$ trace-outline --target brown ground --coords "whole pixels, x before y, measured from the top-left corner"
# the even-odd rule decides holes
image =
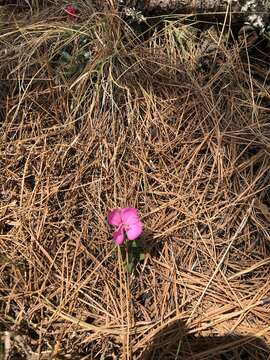
[[[251,49],[241,48],[231,40],[226,47],[225,34],[219,35],[218,48],[202,58],[200,33],[179,20],[167,22],[142,39],[111,7],[104,13],[95,13],[84,1],[79,2],[78,17],[74,22],[68,21],[61,1],[45,4],[37,12],[32,1],[33,15],[25,0],[20,8],[3,7],[3,24],[0,29],[0,66],[1,82],[0,105],[0,293],[1,335],[11,359],[269,359],[270,352],[270,281],[269,277],[270,251],[270,92],[268,74],[269,59],[266,44]],[[114,247],[111,230],[106,223],[106,215],[112,208],[128,205],[138,207],[144,226],[144,233],[139,240],[146,256],[133,274],[126,273],[119,248]]]

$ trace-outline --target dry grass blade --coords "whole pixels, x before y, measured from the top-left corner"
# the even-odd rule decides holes
[[[129,20],[125,21],[108,0],[102,12],[92,8],[84,1],[78,2],[76,21],[69,21],[63,9],[66,2],[30,1],[18,5],[16,15],[12,7],[5,7],[3,24],[0,28],[1,55],[0,60],[1,86],[0,103],[0,290],[1,344],[6,333],[6,346],[12,356],[28,356],[34,358],[111,359],[268,359],[270,338],[270,291],[269,270],[270,248],[270,144],[268,54],[260,52],[262,48],[243,49],[229,39],[225,25],[218,34],[207,32],[207,39],[214,39],[214,53],[201,47],[204,33],[180,19],[168,20],[163,18],[146,33],[142,23],[138,28]],[[144,233],[140,240],[145,252],[144,261],[137,265],[137,276],[126,273],[120,251],[113,245],[111,232],[106,223],[106,215],[113,207],[137,206],[144,224]]]

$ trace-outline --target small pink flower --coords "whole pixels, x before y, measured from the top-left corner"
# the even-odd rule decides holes
[[[119,245],[123,244],[125,237],[125,232],[128,240],[134,240],[139,237],[142,232],[143,228],[139,216],[138,211],[134,208],[129,207],[123,208],[115,209],[109,213],[107,219],[109,224],[113,226],[114,230],[113,237],[116,244]]]
[[[64,9],[65,12],[67,13],[69,20],[73,20],[71,21],[75,20],[76,16],[76,8],[75,10],[74,6],[71,5],[67,5]]]

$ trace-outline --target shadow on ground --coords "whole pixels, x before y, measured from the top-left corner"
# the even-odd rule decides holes
[[[188,334],[188,331],[182,322],[175,322],[159,333],[154,337],[153,341],[142,354],[139,360],[157,360],[161,359],[168,360],[174,359],[185,360],[264,360],[270,360],[270,349],[266,343],[260,338],[252,336],[239,336],[235,334],[231,334],[224,336],[195,336]]]

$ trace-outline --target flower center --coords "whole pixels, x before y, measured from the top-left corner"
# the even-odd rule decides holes
[[[117,231],[123,231],[121,230],[128,231],[130,227],[130,226],[129,224],[122,223],[114,229]]]
[[[130,227],[130,225],[128,224],[123,224],[123,226],[126,232],[127,231],[128,231]]]

